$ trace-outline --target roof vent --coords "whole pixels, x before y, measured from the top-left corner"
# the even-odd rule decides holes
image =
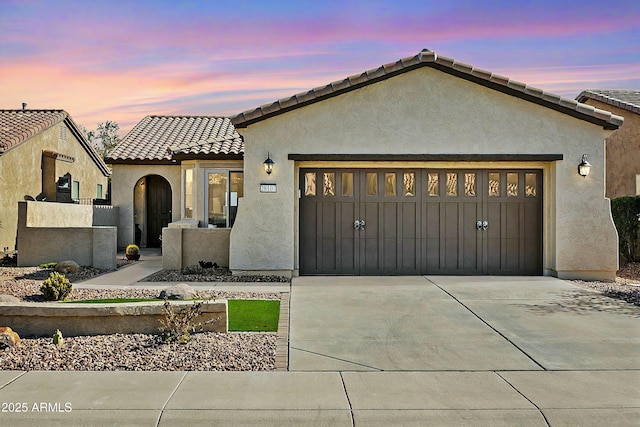
[[[27,106],[27,103],[23,102],[22,105],[22,110],[25,111]]]

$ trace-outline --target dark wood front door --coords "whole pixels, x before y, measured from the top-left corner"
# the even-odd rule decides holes
[[[147,247],[161,247],[161,240],[162,228],[167,227],[172,220],[171,215],[172,198],[171,187],[167,180],[160,176],[156,175],[151,175],[146,178],[146,197],[147,219]]]
[[[542,171],[436,170],[381,170],[303,169],[300,175],[301,198],[300,205],[300,274],[405,275],[426,274],[542,274],[541,201]]]

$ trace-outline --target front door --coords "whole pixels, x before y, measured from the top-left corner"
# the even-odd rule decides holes
[[[171,210],[172,204],[172,198],[171,187],[167,180],[160,176],[156,175],[151,175],[146,178],[146,193],[147,215],[147,247],[161,247],[161,240],[162,228],[167,227],[172,219],[172,214]]]

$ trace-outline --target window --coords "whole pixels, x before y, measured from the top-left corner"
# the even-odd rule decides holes
[[[102,184],[97,184],[96,198],[98,199],[102,199],[103,197],[103,189]]]
[[[205,174],[206,184],[206,205],[205,210],[208,226],[216,228],[229,228],[233,226],[237,214],[238,198],[243,197],[243,172],[241,171],[207,170]]]
[[[193,169],[185,169],[184,172],[184,212],[183,214],[184,218],[193,219]]]
[[[79,187],[80,184],[79,181],[73,181],[72,187],[72,191],[71,198],[74,200],[79,200],[79,196],[80,192]]]

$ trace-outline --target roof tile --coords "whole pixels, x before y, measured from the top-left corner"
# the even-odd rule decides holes
[[[70,116],[63,110],[0,110],[0,155],[4,152],[24,142],[34,136],[54,125],[63,121]]]
[[[131,130],[108,156],[110,161],[163,160],[171,160],[172,156],[178,154],[188,155],[209,154],[219,155],[244,154],[244,144],[242,138],[237,132],[229,118],[205,116],[148,116],[143,119]]]
[[[473,76],[479,79],[509,88],[514,91],[513,95],[573,115],[577,112],[577,117],[587,121],[604,120],[603,127],[614,128],[622,124],[623,117],[613,115],[607,120],[607,115],[588,108],[579,107],[578,102],[549,93],[542,90],[488,71],[474,68],[470,65],[457,62],[453,59],[437,55],[435,52],[425,49],[417,55],[399,60],[365,72],[359,75],[354,75],[343,80],[334,82],[326,86],[292,96],[299,104],[320,101],[330,96],[343,93],[353,89],[355,85],[360,86],[373,83],[386,77],[411,70],[417,66],[433,66],[444,71],[454,70],[462,74],[461,78],[468,78],[463,75]],[[239,127],[245,127],[254,122],[267,118],[266,114],[259,109],[241,113],[231,118],[232,122]],[[640,91],[627,91],[622,101],[611,101],[613,105],[624,105],[640,114]],[[269,116],[285,111],[283,105],[295,108],[289,98],[284,102],[280,101],[280,110],[269,109]],[[587,97],[605,96],[605,93],[587,93]],[[533,100],[529,97],[536,98],[540,101]],[[487,84],[488,87],[496,87]]]
[[[640,90],[592,90],[584,90],[576,99],[580,102],[585,102],[590,99],[592,99],[614,106],[622,108],[640,115]]]

